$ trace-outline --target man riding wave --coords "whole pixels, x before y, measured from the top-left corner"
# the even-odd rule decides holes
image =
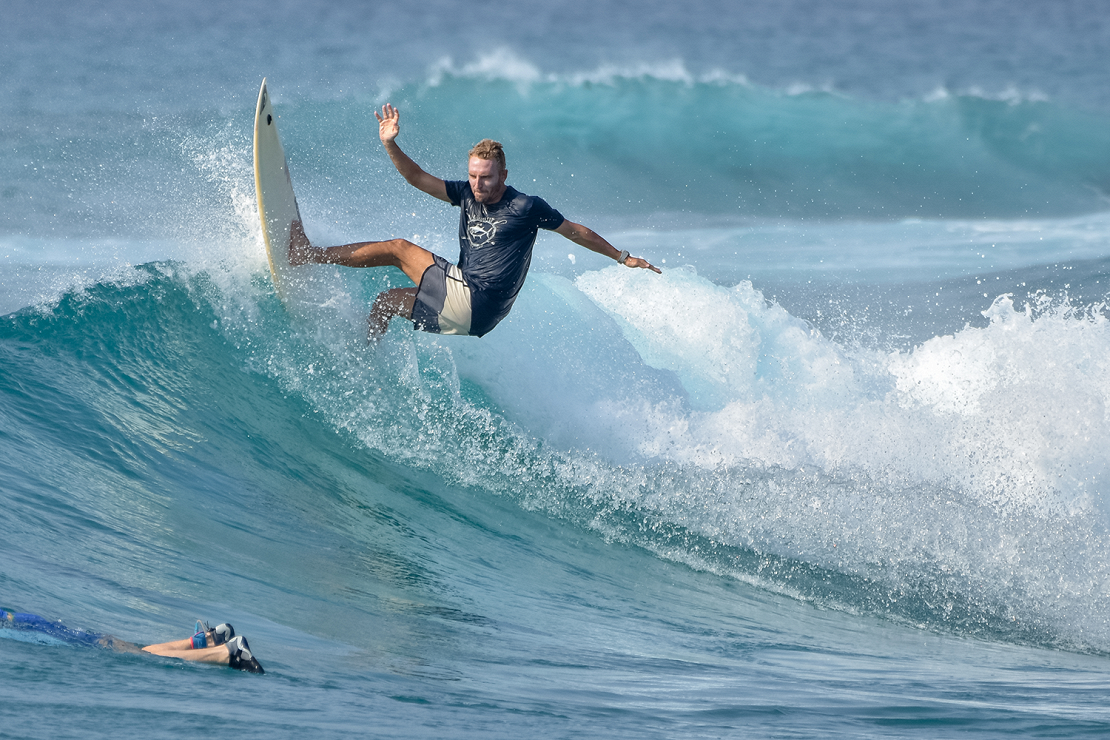
[[[387,103],[379,116],[379,136],[396,169],[415,188],[461,208],[459,233],[460,251],[458,266],[405,239],[355,243],[327,248],[313,247],[305,235],[301,222],[294,222],[291,234],[290,263],[296,265],[311,263],[364,267],[395,266],[402,270],[418,287],[386,290],[375,299],[369,319],[369,340],[376,341],[384,334],[392,317],[411,319],[416,329],[436,333],[482,336],[494,328],[509,312],[525,280],[539,228],[551,230],[588,249],[611,258],[626,266],[661,272],[647,261],[617,249],[589,228],[566,219],[541,198],[527,195],[508,186],[504,152],[501,143],[485,138],[469,151],[467,181],[445,181],[426,172],[395,143],[399,132],[399,111]]]

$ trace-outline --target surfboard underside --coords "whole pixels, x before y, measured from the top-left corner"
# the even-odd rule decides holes
[[[266,81],[263,79],[257,103],[254,133],[254,164],[258,211],[272,277],[279,297],[287,304],[293,298],[296,268],[290,264],[288,251],[291,226],[300,216],[283,147],[278,133],[277,118],[274,113]]]

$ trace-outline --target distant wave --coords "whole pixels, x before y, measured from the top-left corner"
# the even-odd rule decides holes
[[[426,84],[433,85],[443,84],[449,77],[473,78],[488,80],[503,80],[523,84],[545,83],[577,85],[598,84],[615,84],[624,79],[638,79],[647,78],[690,85],[701,82],[710,83],[748,85],[747,77],[715,70],[702,74],[691,73],[682,59],[676,58],[664,61],[642,62],[635,64],[605,64],[594,69],[565,73],[545,73],[538,66],[509,49],[503,48],[460,65],[448,56],[431,66]]]
[[[1105,210],[1110,189],[1110,128],[1100,116],[1060,107],[1035,91],[939,90],[920,99],[885,103],[855,98],[802,82],[776,91],[751,84],[744,76],[718,72],[694,74],[679,60],[552,74],[509,52],[501,52],[462,65],[444,59],[424,81],[407,84],[382,94],[404,110],[406,138],[429,150],[424,162],[451,164],[477,139],[488,136],[507,143],[512,172],[542,192],[558,191],[591,214],[643,214],[666,211],[739,216],[847,219],[1056,217]],[[316,121],[303,144],[319,151],[350,148],[336,139],[339,122],[359,120],[364,137],[373,136],[367,102],[350,100],[323,104],[299,103],[296,115]],[[329,177],[357,178],[331,170]]]
[[[616,85],[622,80],[647,79],[693,85],[700,83],[752,87],[761,87],[751,82],[748,75],[716,68],[698,72],[692,71],[686,61],[680,57],[631,63],[607,63],[588,69],[558,72],[546,72],[536,63],[512,49],[503,47],[465,62],[460,62],[446,55],[429,68],[424,83],[433,86],[442,84],[449,78],[471,78],[489,81],[499,80],[525,84],[543,83],[573,85]],[[921,99],[926,102],[955,97],[974,97],[1010,103],[1035,102],[1050,102],[1050,96],[1035,88],[1024,90],[1013,85],[995,89],[972,85],[954,90],[939,86]],[[780,88],[762,87],[765,91],[789,95],[820,93],[838,94],[836,87],[828,83],[814,83],[799,79]]]
[[[511,183],[583,219],[636,223],[677,214],[685,219],[821,219],[850,220],[1058,218],[1107,211],[1110,191],[1110,129],[1103,117],[1057,104],[1034,91],[939,90],[922,98],[891,102],[857,98],[805,81],[773,90],[726,71],[694,73],[680,60],[602,67],[561,74],[546,73],[527,60],[504,52],[463,64],[445,61],[420,78],[376,93],[348,93],[322,101],[299,96],[272,80],[285,143],[306,216],[331,223],[389,223],[397,214],[412,214],[419,197],[403,188],[379,145],[373,110],[388,99],[403,110],[402,144],[426,169],[443,177],[464,177],[464,152],[487,135],[507,144]],[[45,240],[60,234],[100,239],[179,240],[183,234],[206,239],[212,211],[236,197],[235,209],[252,200],[248,109],[231,112],[195,111],[140,120],[103,114],[87,138],[52,145],[47,134],[38,133],[36,168],[16,168],[5,192],[32,210],[14,209],[0,218],[12,231]],[[230,181],[243,198],[226,192]]]

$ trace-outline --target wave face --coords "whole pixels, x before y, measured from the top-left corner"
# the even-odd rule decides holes
[[[377,353],[362,346],[359,289],[334,273],[328,302],[303,324],[291,324],[258,273],[238,285],[168,263],[139,268],[128,282],[102,283],[44,309],[19,312],[3,319],[4,386],[10,488],[29,486],[32,448],[64,482],[35,479],[36,485],[119,509],[120,527],[151,530],[139,540],[160,549],[158,511],[170,498],[222,520],[221,511],[252,511],[258,505],[226,473],[243,465],[281,489],[286,451],[314,448],[323,429],[333,429],[346,466],[381,465],[431,473],[440,481],[497,496],[670,559],[827,606],[1000,639],[1102,652],[1110,646],[1110,634],[1100,627],[1107,597],[1098,586],[1109,576],[1104,495],[1110,331],[1101,311],[1046,298],[1020,307],[1003,294],[985,312],[986,323],[894,351],[838,344],[763,296],[750,282],[720,287],[684,267],[656,276],[609,268],[568,278],[536,274],[508,324],[487,340],[459,342],[395,330]],[[275,515],[260,510],[261,526],[286,536]],[[305,415],[321,420],[308,429],[281,419]],[[378,485],[378,474],[356,472],[363,485]],[[47,546],[32,533],[31,552]]]

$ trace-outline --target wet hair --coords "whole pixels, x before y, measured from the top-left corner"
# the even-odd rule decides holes
[[[501,143],[487,138],[480,141],[469,151],[468,157],[476,157],[485,160],[496,161],[499,165],[502,171],[506,171],[506,164],[504,152]]]

